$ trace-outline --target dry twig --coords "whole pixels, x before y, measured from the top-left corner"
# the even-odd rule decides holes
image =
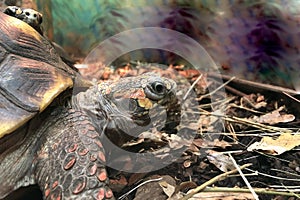
[[[201,191],[207,187],[207,186],[211,185],[216,182],[220,180],[225,178],[230,175],[233,174],[237,173],[239,171],[236,169],[229,171],[219,175],[215,177],[204,183],[196,188],[191,192],[185,196],[179,199],[182,200],[187,200],[197,193]],[[253,164],[246,164],[240,167],[241,170],[246,168],[247,167],[251,166]]]

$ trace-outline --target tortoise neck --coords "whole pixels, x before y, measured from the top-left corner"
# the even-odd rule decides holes
[[[76,110],[80,111],[86,114],[94,125],[99,131],[102,131],[104,123],[107,123],[107,119],[109,118],[109,114],[108,112],[110,105],[107,99],[105,99],[98,89],[96,85],[91,87],[87,90],[79,93],[74,96],[71,101],[71,107]]]
[[[115,144],[120,145],[130,140],[135,137],[124,133],[131,133],[133,129],[139,132],[138,128],[135,124],[127,114],[118,110],[117,106],[109,98],[102,94],[102,90],[100,90],[97,85],[90,88],[84,92],[80,92],[72,98],[71,104],[71,108],[82,112],[90,118],[90,120],[100,135],[103,134],[107,135],[110,140]]]

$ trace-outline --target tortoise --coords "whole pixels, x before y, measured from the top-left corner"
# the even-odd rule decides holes
[[[25,8],[21,8],[17,6],[8,6],[4,11],[5,14],[12,16],[21,20],[28,24],[41,34],[43,35],[42,28],[41,30],[41,26],[43,19],[42,14],[37,11],[33,10],[35,9]]]
[[[125,134],[135,132],[136,128],[148,124],[151,119],[149,112],[157,106],[168,108],[175,98],[176,83],[171,80],[150,72],[134,77],[128,77],[113,81],[94,83],[84,80],[77,71],[64,63],[51,44],[33,28],[19,19],[0,13],[0,107],[0,199],[4,198],[20,187],[37,184],[42,192],[44,199],[114,199],[113,191],[108,187],[108,177],[105,166],[105,156],[103,143],[101,141],[104,134],[111,139],[122,143],[138,135]]]
[[[29,8],[21,8],[17,6],[8,6],[3,12],[8,15],[14,17],[23,21],[28,24],[33,28],[39,33],[44,36],[43,30],[41,25],[43,21],[43,15],[37,11],[33,9]],[[65,63],[72,67],[73,67],[77,60],[69,55],[61,46],[56,43],[52,41],[50,41],[50,43],[55,49]]]

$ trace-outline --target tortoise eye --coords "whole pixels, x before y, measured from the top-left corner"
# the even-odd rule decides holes
[[[158,94],[164,94],[166,90],[165,85],[163,83],[159,82],[154,82],[154,84],[153,82],[151,86],[153,90],[153,91],[157,93]]]
[[[147,97],[151,99],[156,101],[161,100],[165,96],[168,91],[164,83],[165,82],[159,81],[154,81],[146,87],[144,91]]]
[[[29,12],[25,12],[25,15],[28,16],[31,14]]]

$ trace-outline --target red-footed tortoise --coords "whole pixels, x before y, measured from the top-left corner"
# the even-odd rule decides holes
[[[108,181],[105,165],[104,150],[100,138],[104,133],[113,138],[110,134],[112,128],[114,134],[121,133],[115,137],[119,139],[123,134],[122,130],[130,131],[137,128],[132,124],[141,125],[149,122],[149,109],[156,105],[166,106],[174,97],[174,91],[176,84],[171,80],[149,73],[135,77],[129,77],[115,81],[96,84],[85,89],[86,84],[75,70],[64,63],[48,41],[29,25],[20,20],[0,12],[0,57],[1,61],[0,72],[0,199],[4,198],[11,193],[21,187],[33,184],[37,184],[42,191],[44,199],[114,199],[113,194],[107,185]],[[82,89],[75,93],[77,86]]]
[[[32,27],[38,32],[42,35],[44,35],[42,29],[41,25],[43,21],[43,19],[42,14],[37,11],[33,9],[27,8],[21,8],[17,6],[8,6],[4,11],[4,13],[8,15],[16,18],[23,21],[28,24]],[[76,63],[75,59],[70,56],[61,46],[56,43],[52,41],[50,41],[50,43],[55,49],[65,63],[72,67]]]
[[[41,24],[43,19],[42,16],[42,14],[32,9],[28,8],[22,8],[15,6],[8,6],[4,11],[5,14],[12,16],[21,20],[28,24],[32,27],[42,35],[43,35],[41,28]]]

